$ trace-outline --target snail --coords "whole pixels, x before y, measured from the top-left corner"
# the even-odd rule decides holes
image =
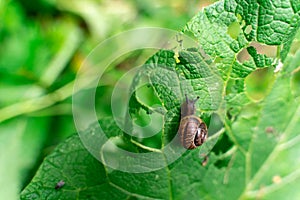
[[[189,149],[193,149],[203,144],[207,138],[208,133],[206,124],[199,118],[200,117],[195,116],[196,107],[195,109],[195,102],[200,98],[198,97],[194,100],[189,100],[186,94],[186,100],[181,106],[181,117],[180,124],[178,132],[180,136],[180,141],[184,148]]]

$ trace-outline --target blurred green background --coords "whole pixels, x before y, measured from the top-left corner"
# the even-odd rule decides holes
[[[0,141],[0,199],[17,199],[21,190],[28,184],[44,157],[50,153],[56,145],[72,134],[76,132],[72,116],[72,103],[71,98],[74,80],[77,71],[85,58],[95,46],[105,39],[113,35],[133,28],[153,26],[181,30],[186,23],[203,7],[212,3],[213,1],[183,0],[66,0],[0,0]],[[97,112],[99,116],[110,116],[110,96],[114,85],[126,71],[137,64],[142,64],[152,52],[134,52],[119,59],[113,64],[105,74],[97,91]]]
[[[57,144],[76,132],[72,116],[72,95],[74,80],[81,64],[94,47],[107,38],[113,35],[133,28],[153,26],[181,30],[188,21],[200,10],[214,1],[206,0],[107,0],[0,0],[0,142],[0,199],[18,199],[19,193],[29,182],[45,156],[49,154]],[[99,85],[96,96],[97,108],[97,114],[102,117],[111,115],[110,98],[114,85],[124,73],[133,66],[141,65],[154,51],[136,51],[121,57],[110,66]],[[264,95],[273,76],[273,70],[262,69],[246,80],[248,93],[255,99],[259,100]]]

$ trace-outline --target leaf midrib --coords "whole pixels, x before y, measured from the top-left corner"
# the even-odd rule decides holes
[[[263,177],[264,173],[267,169],[269,169],[270,164],[277,156],[281,151],[285,149],[294,145],[295,143],[291,145],[285,145],[292,142],[290,141],[296,141],[300,140],[300,136],[298,136],[289,141],[286,141],[287,136],[293,131],[293,127],[295,126],[297,122],[298,116],[300,116],[300,105],[299,105],[291,118],[291,120],[288,120],[289,122],[283,132],[284,134],[285,132],[285,137],[280,138],[280,140],[276,145],[274,149],[267,158],[256,173],[254,175],[252,179],[247,183],[244,191],[241,195],[239,199],[243,199],[241,198],[250,195],[248,194],[254,195],[253,193],[257,194],[259,192],[257,191],[251,191],[253,186]],[[282,187],[283,183],[287,184],[288,182],[283,181],[287,176],[283,178],[282,179],[281,185]],[[297,174],[300,178],[300,170],[295,171],[296,176]],[[272,187],[275,184],[272,184],[264,188]],[[246,162],[246,166],[250,164]],[[266,194],[265,190],[263,194]],[[248,166],[249,168],[252,166]]]

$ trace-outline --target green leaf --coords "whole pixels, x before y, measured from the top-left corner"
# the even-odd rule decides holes
[[[162,132],[162,146],[164,146],[171,141],[175,134],[178,127],[180,105],[187,94],[191,98],[201,97],[197,103],[197,107],[200,108],[203,113],[211,113],[218,110],[221,106],[223,85],[222,79],[218,75],[217,69],[212,64],[209,60],[205,60],[201,54],[193,49],[183,50],[178,52],[179,56],[178,59],[180,62],[176,63],[174,51],[162,50],[149,59],[136,76],[131,89],[133,91],[137,91],[140,86],[140,83],[144,84],[143,80],[146,79],[149,84],[153,87],[154,91],[162,105],[162,109],[166,112],[164,116],[165,122]],[[134,92],[130,102],[130,111],[138,118],[137,110],[140,108],[147,110],[153,110],[151,106],[145,104],[138,96],[136,92]]]
[[[197,14],[187,25],[183,32],[194,36],[200,45],[194,48],[174,50],[161,50],[151,57],[135,76],[131,88],[131,96],[128,109],[130,114],[125,120],[127,131],[132,134],[136,129],[135,119],[143,121],[146,114],[158,114],[163,118],[163,124],[161,132],[155,136],[146,139],[130,136],[123,132],[109,119],[100,119],[101,129],[95,124],[79,135],[75,135],[57,147],[53,153],[47,157],[32,181],[21,194],[21,199],[136,199],[188,199],[282,199],[288,197],[296,200],[300,195],[296,187],[300,184],[300,162],[299,158],[300,144],[299,132],[300,128],[300,103],[292,79],[299,69],[299,49],[294,56],[288,52],[299,26],[299,1],[250,2],[229,0],[215,3]],[[210,127],[209,138],[201,147],[184,153],[172,163],[167,156],[172,150],[176,155],[178,149],[167,146],[175,138],[180,119],[180,106],[186,93],[191,98],[199,97],[196,115],[200,116]],[[266,97],[257,103],[250,99],[245,89],[245,78],[256,69],[269,67],[282,66],[274,76],[275,81]],[[279,46],[276,59],[260,53],[251,42],[258,42],[262,44]],[[125,167],[129,164],[143,170],[133,173],[118,170],[116,166]],[[81,142],[85,143],[86,136],[94,145],[88,152]],[[146,101],[143,97],[146,91],[156,97],[152,102]],[[132,152],[141,156],[144,160],[140,162],[133,160]],[[244,51],[249,57],[245,60],[239,60],[237,56]],[[56,184],[61,180],[66,183],[61,188],[55,189]],[[147,170],[157,163],[162,165],[155,170]],[[126,153],[120,154],[115,147],[126,149]],[[146,86],[151,88],[139,91],[140,86]],[[160,108],[153,106],[158,100]],[[101,162],[92,156],[90,150]],[[146,134],[142,130],[138,136]],[[218,129],[219,124],[225,127]],[[147,152],[154,156],[148,156]]]
[[[241,153],[245,150],[245,155],[246,160],[245,164],[246,172],[246,186],[243,193],[244,197],[255,199],[261,195],[268,199],[279,199],[284,198],[284,194],[288,194],[291,199],[299,197],[300,193],[291,186],[299,184],[300,178],[299,168],[300,163],[296,156],[300,149],[299,136],[298,132],[300,123],[300,112],[299,101],[294,98],[291,92],[290,83],[290,77],[282,75],[277,79],[271,92],[262,105],[262,109],[257,120],[251,118],[255,124],[251,123],[245,127],[249,127],[251,138],[246,142],[251,144],[246,148],[239,147]],[[244,144],[245,142],[237,138],[237,144]],[[233,132],[237,135],[239,132]],[[254,110],[252,112],[258,112]]]
[[[90,154],[82,144],[78,135],[74,135],[56,148],[56,149],[51,155],[47,157],[29,186],[22,192],[21,199],[43,199],[47,198],[54,199],[106,199],[113,198],[122,199],[130,196],[137,197],[152,197],[169,196],[165,192],[165,187],[168,187],[167,171],[165,170],[157,171],[156,173],[142,174],[132,174],[109,170]],[[116,125],[111,123],[112,119],[107,119],[102,122],[102,129],[106,132],[109,130],[115,130]],[[138,187],[141,183],[145,184],[153,184],[153,187],[156,187],[156,194],[151,194],[154,188],[149,188],[148,191],[144,189],[144,194],[140,194],[140,188]],[[54,186],[61,180],[65,182],[63,187],[56,190]],[[162,183],[156,186],[156,181],[158,177],[166,180],[166,183]],[[91,126],[91,130],[99,133],[99,129],[94,130],[94,126]],[[89,135],[91,131],[87,130],[82,135]],[[149,181],[145,183],[145,180],[147,176]],[[114,137],[118,137],[116,133],[114,131]]]

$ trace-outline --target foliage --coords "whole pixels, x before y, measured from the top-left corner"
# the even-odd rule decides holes
[[[182,32],[191,35],[197,39],[199,46],[192,49],[181,49],[177,52],[173,50],[161,50],[146,61],[147,65],[136,74],[131,86],[131,91],[136,91],[131,98],[128,109],[133,119],[141,119],[141,112],[162,114],[164,122],[162,131],[155,137],[142,140],[124,134],[110,118],[100,118],[101,130],[95,124],[80,134],[88,136],[105,132],[111,140],[124,148],[136,153],[141,153],[154,151],[164,159],[165,155],[164,148],[175,135],[174,131],[179,127],[180,105],[186,93],[193,97],[199,96],[197,115],[201,116],[207,124],[215,125],[209,121],[211,116],[217,116],[224,126],[215,135],[211,135],[206,144],[194,150],[185,152],[181,157],[171,164],[158,170],[142,173],[129,173],[111,169],[94,158],[85,148],[77,134],[71,137],[57,147],[51,155],[47,156],[31,182],[22,192],[21,199],[131,199],[255,199],[298,199],[300,194],[296,186],[300,184],[299,137],[300,124],[299,89],[299,72],[300,54],[299,48],[293,49],[299,38],[297,34],[300,23],[300,4],[296,1],[251,2],[224,0],[207,7],[191,19]],[[247,91],[249,75],[258,70],[270,70],[272,78],[264,95],[259,101],[253,99]],[[144,77],[151,83],[148,91],[156,97],[152,102],[145,102],[143,97],[144,91],[139,92],[138,87]],[[260,46],[276,46],[275,56],[267,56],[268,52],[260,52]],[[202,164],[202,152],[209,153],[208,164]],[[66,184],[56,191],[55,186],[62,179]],[[159,102],[162,109],[158,110],[153,108],[153,102]],[[134,125],[126,119],[124,123],[132,130]],[[73,33],[79,38],[82,33],[75,28]],[[51,83],[54,78],[45,78],[45,83]],[[218,143],[214,146],[214,140],[219,134]],[[102,148],[99,154],[106,154]],[[145,163],[140,163],[140,167],[145,167]],[[46,124],[41,123],[39,130]],[[165,70],[173,72],[165,74]],[[77,44],[75,39],[71,44]]]
[[[72,103],[71,99],[75,75],[84,59],[95,46],[104,39],[119,32],[136,27],[153,25],[167,28],[180,29],[186,22],[198,9],[194,0],[187,4],[181,0],[169,1],[156,0],[146,3],[137,0],[119,1],[102,0],[78,1],[61,0],[57,1],[45,0],[0,0],[0,7],[0,107],[0,199],[19,199],[20,192],[30,182],[38,167],[46,156],[53,151],[54,147],[76,131],[72,115]],[[127,69],[130,65],[143,59],[149,54],[139,53],[132,53],[124,56],[112,64],[111,68],[105,75],[106,79],[102,81],[98,88],[99,92],[96,97],[99,104],[96,109],[98,114],[104,116],[110,115],[110,103],[108,99],[114,84]],[[163,14],[169,17],[162,18]]]

